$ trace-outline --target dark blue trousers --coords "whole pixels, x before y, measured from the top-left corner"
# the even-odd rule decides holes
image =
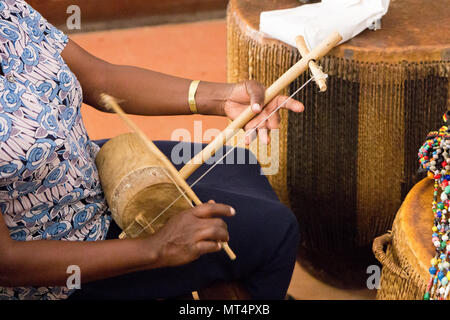
[[[206,287],[219,280],[239,280],[248,290],[253,299],[284,299],[291,279],[299,242],[298,223],[293,213],[279,201],[265,176],[260,174],[261,168],[256,162],[253,154],[245,150],[233,151],[229,157],[234,156],[235,163],[239,152],[244,153],[247,160],[245,164],[219,164],[193,188],[203,203],[213,198],[216,202],[230,205],[236,209],[236,216],[226,219],[230,236],[229,244],[238,257],[232,262],[223,251],[202,256],[197,260],[184,266],[156,269],[128,274],[104,280],[83,284],[81,289],[74,293],[69,299],[148,299],[177,297]],[[177,142],[162,141],[154,143],[171,160],[171,152]],[[211,166],[205,164],[194,173],[188,180],[190,184]],[[113,222],[108,233],[108,238],[116,238],[121,231]],[[186,144],[187,149],[194,151],[194,144]],[[182,165],[176,165],[179,170]]]

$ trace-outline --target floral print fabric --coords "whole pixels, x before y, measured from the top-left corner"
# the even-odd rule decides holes
[[[68,40],[67,36],[50,24],[23,0],[0,0],[0,59],[4,76],[0,76],[0,208],[12,238],[18,241],[26,241],[48,239],[74,241],[87,241],[104,240],[109,226],[110,218],[101,188],[95,163],[98,146],[89,139],[81,117],[82,89],[79,83],[60,55]],[[0,288],[0,299],[65,299],[71,292],[65,287],[23,288]]]

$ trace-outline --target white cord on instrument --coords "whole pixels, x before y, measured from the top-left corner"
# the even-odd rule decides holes
[[[308,80],[290,96],[266,117],[262,120],[252,129],[248,131],[240,141],[227,152],[206,171],[188,187],[192,188],[199,182],[214,168],[233,151],[242,143],[244,142],[246,137],[250,136],[266,121],[271,117],[279,110],[290,100],[308,84],[316,78],[313,76]],[[150,225],[154,222],[171,207],[182,197],[187,193],[184,191],[158,215],[144,228],[138,233],[138,235],[146,229]],[[190,201],[190,204],[193,208],[193,205]],[[325,78],[328,76],[325,74]]]

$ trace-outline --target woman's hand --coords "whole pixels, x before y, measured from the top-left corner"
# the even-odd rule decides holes
[[[223,111],[226,116],[233,120],[239,116],[250,104],[254,112],[259,114],[252,119],[245,127],[245,131],[248,131],[254,128],[289,97],[280,95],[275,98],[262,110],[264,103],[265,89],[263,85],[255,81],[248,80],[243,82],[232,85],[226,98],[223,105]],[[279,128],[280,118],[279,112],[276,112],[259,127],[258,134],[262,142],[266,144],[269,143],[269,136],[270,130]],[[294,112],[302,112],[304,109],[304,105],[298,101],[291,98],[283,107]],[[251,143],[251,137],[246,137],[246,144]]]
[[[184,211],[170,219],[167,224],[156,233],[148,238],[150,246],[158,248],[159,254],[158,263],[158,267],[166,267],[183,265],[198,259],[201,255],[219,251],[221,247],[218,242],[228,242],[229,236],[226,223],[219,217],[229,217],[235,214],[234,209],[228,205],[218,204],[211,200],[209,202]]]
[[[218,241],[228,241],[229,237],[226,224],[220,217],[234,216],[234,210],[229,206],[210,202],[185,211],[171,218],[165,226],[155,234],[144,238],[100,241],[58,241],[50,240],[18,241],[11,239],[10,234],[0,209],[0,286],[12,287],[25,286],[66,286],[68,277],[67,271],[68,266],[75,265],[80,268],[82,283],[109,278],[128,273],[170,266],[182,265],[193,261],[202,255],[211,252],[220,251]]]

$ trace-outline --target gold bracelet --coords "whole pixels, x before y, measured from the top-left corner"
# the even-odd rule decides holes
[[[188,100],[190,109],[193,114],[198,113],[197,107],[196,105],[195,96],[198,86],[200,82],[199,80],[195,80],[191,82],[189,90],[189,95]]]

